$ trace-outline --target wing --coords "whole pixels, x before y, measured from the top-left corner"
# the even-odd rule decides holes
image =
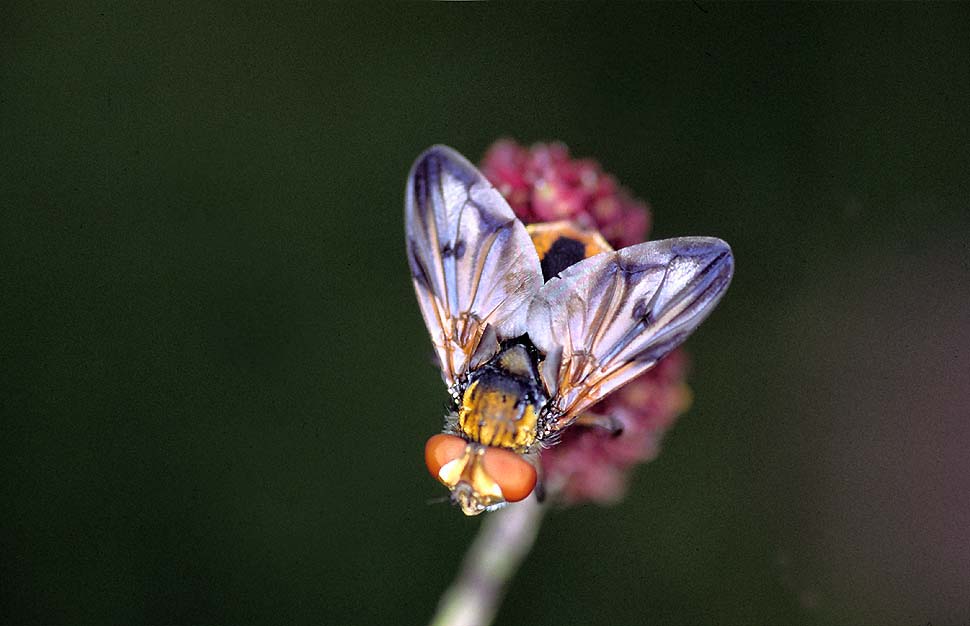
[[[515,216],[505,200],[473,165],[452,149],[434,145],[419,156],[411,170],[406,187],[405,220],[408,259],[421,311],[435,347],[445,382],[450,386],[466,371],[480,344],[487,343],[497,349],[499,340],[525,334],[528,305],[543,282],[539,260],[524,226]]]
[[[585,409],[646,370],[681,343],[711,312],[729,285],[733,271],[733,259],[729,245],[716,238],[691,237],[649,242],[588,258],[570,267],[544,285],[530,307],[528,331],[533,343],[547,355],[542,375],[553,396],[555,422],[546,427],[551,431],[562,430]]]

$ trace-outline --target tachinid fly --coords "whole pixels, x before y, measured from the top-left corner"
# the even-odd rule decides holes
[[[450,489],[452,499],[468,516],[529,497],[540,478],[539,449],[556,444],[563,430],[574,425],[615,428],[611,418],[588,411],[600,399],[645,371],[686,339],[714,308],[729,285],[734,267],[731,249],[723,240],[709,237],[687,237],[648,242],[613,251],[600,235],[567,222],[523,225],[501,195],[473,165],[449,147],[433,146],[417,158],[407,180],[405,214],[408,260],[422,315],[429,331],[452,402],[443,433],[432,436],[425,446],[425,461],[431,474]]]

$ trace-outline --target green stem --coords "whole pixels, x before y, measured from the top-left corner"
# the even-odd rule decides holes
[[[508,583],[534,544],[545,508],[537,503],[534,496],[522,502],[510,505],[499,511],[488,514],[466,556],[459,575],[442,597],[430,626],[486,626],[492,623]]]

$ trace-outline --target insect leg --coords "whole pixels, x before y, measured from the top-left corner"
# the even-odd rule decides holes
[[[622,434],[624,428],[622,423],[619,419],[612,415],[604,415],[586,412],[580,415],[572,424],[573,425],[602,429],[607,431],[612,437],[616,437]]]

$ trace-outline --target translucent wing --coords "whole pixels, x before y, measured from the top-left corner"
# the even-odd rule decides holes
[[[438,356],[445,382],[451,386],[467,369],[481,342],[498,347],[499,340],[525,334],[528,305],[542,284],[540,263],[527,232],[499,192],[467,161],[451,148],[434,145],[418,157],[409,175],[406,191],[405,219],[408,259],[420,307]]]
[[[690,237],[649,242],[588,258],[566,269],[542,287],[530,308],[528,331],[533,343],[547,355],[542,375],[552,394],[555,422],[546,425],[550,431],[562,430],[586,408],[646,370],[681,343],[713,309],[729,285],[733,270],[733,259],[730,246],[716,238]]]

